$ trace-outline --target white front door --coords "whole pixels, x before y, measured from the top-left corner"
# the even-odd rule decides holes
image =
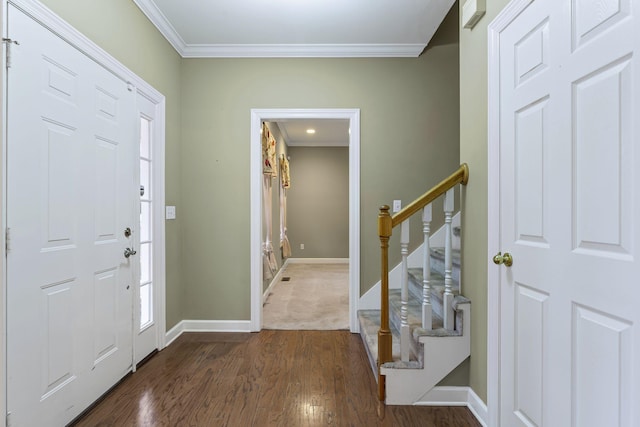
[[[137,262],[137,256],[125,258],[125,248],[134,248],[132,239],[125,235],[126,227],[136,228],[138,219],[134,212],[136,192],[134,173],[137,154],[135,95],[125,83],[11,5],[8,10],[8,35],[21,44],[12,47],[12,64],[8,70],[7,147],[7,223],[10,243],[7,253],[7,318],[8,408],[13,426],[65,425],[127,373],[132,365],[132,263]]]
[[[639,0],[537,0],[529,3],[500,34],[499,156],[500,250],[512,254],[513,266],[492,266],[500,271],[500,426],[526,426],[640,426],[640,171],[640,111],[639,22],[633,14],[640,10]]]

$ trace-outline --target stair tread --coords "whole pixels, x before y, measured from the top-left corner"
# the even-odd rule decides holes
[[[423,272],[422,268],[408,268],[409,290],[414,297],[418,299],[422,299],[423,285]],[[429,284],[431,289],[430,295],[432,299],[435,298],[441,300],[444,293],[444,278],[440,273],[432,271]],[[455,296],[459,294],[459,287],[455,280],[452,283],[452,292]]]
[[[437,258],[443,260],[445,256],[445,249],[442,247],[430,247],[430,253],[433,258]],[[460,266],[461,255],[461,251],[458,249],[452,249],[452,265]]]
[[[373,359],[377,361],[378,359],[378,348],[377,344],[378,340],[378,332],[380,328],[380,310],[377,310],[359,310],[358,313],[361,329],[361,333],[363,333],[366,338],[367,346]],[[390,328],[392,336],[392,356],[394,360],[400,360],[400,342],[399,331],[390,325]],[[410,357],[412,362],[419,363],[413,353]]]
[[[422,328],[422,309],[421,302],[410,297],[407,304],[408,322],[413,338],[417,341],[422,336],[443,337],[456,336],[460,335],[459,331],[445,329],[442,314],[435,311],[432,312],[432,329],[426,329]],[[389,290],[389,298],[391,315],[396,314],[399,320],[401,307],[401,291],[397,289]],[[454,309],[459,304],[471,302],[466,297],[459,295],[454,295]]]
[[[422,327],[422,306],[420,301],[410,297],[407,304],[408,310],[408,323],[412,330],[417,327]],[[401,307],[401,291],[398,289],[389,290],[389,300],[391,309],[396,311],[399,315]],[[432,319],[433,329],[443,328],[443,320],[440,313],[433,312],[432,315]]]

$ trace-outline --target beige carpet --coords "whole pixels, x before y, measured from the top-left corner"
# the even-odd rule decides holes
[[[290,277],[289,281],[280,281],[273,286],[263,308],[263,329],[305,330],[329,330],[348,329],[349,323],[349,298],[348,264],[296,264],[288,264],[282,277]]]

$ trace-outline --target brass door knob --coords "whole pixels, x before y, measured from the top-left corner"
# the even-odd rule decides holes
[[[504,253],[504,255],[500,252],[493,257],[493,262],[498,265],[503,264],[508,267],[512,266],[513,262],[513,259],[511,255],[507,252]]]

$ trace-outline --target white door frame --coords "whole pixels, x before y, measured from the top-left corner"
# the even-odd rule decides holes
[[[165,128],[165,97],[108,53],[98,46],[37,0],[3,0],[1,21],[3,37],[7,37],[7,8],[9,3],[24,11],[34,19],[118,77],[129,84],[131,88],[147,98],[156,105],[157,122],[156,126],[157,146],[155,147],[159,172],[155,176],[154,184],[158,190],[158,199],[157,208],[154,212],[155,231],[158,244],[154,258],[157,277],[157,320],[159,325],[158,332],[158,349],[165,347],[166,315],[165,292],[166,281],[165,262],[164,192]],[[6,196],[7,147],[6,132],[7,127],[6,118],[7,93],[6,88],[6,56],[2,55],[0,71],[2,82],[2,142],[0,167],[1,187],[0,210],[2,214],[0,240],[0,287],[0,333],[5,339],[0,340],[0,414],[6,413],[6,353],[6,291],[7,287],[5,237],[7,211]],[[0,416],[0,427],[5,426],[6,420],[4,416]]]
[[[250,195],[251,205],[250,209],[251,227],[250,241],[251,267],[251,331],[260,331],[262,326],[263,283],[262,270],[262,163],[260,128],[263,121],[275,121],[287,119],[348,119],[350,132],[349,139],[349,323],[351,332],[358,332],[357,310],[360,288],[360,130],[360,109],[251,109],[250,166]]]
[[[487,334],[487,405],[489,418],[488,425],[495,426],[500,426],[500,353],[500,314],[501,310],[500,295],[500,270],[491,260],[493,255],[500,251],[500,225],[501,221],[500,214],[500,112],[499,108],[500,94],[500,39],[502,31],[534,0],[512,0],[497,16],[488,26],[488,220],[487,257],[488,311]]]
[[[151,88],[156,94],[150,94],[148,90],[137,85],[137,95],[145,98],[154,104],[155,110],[152,125],[153,138],[152,142],[153,164],[151,182],[153,195],[152,212],[152,234],[153,238],[152,247],[153,308],[154,322],[156,326],[156,346],[159,351],[166,346],[166,250],[165,227],[165,100],[163,95]],[[133,370],[137,369],[135,352],[136,344],[135,339],[138,335],[139,326],[134,323],[134,356]],[[139,127],[141,112],[137,106],[137,119]],[[139,156],[136,160],[139,165]],[[138,126],[138,136],[140,131]]]

